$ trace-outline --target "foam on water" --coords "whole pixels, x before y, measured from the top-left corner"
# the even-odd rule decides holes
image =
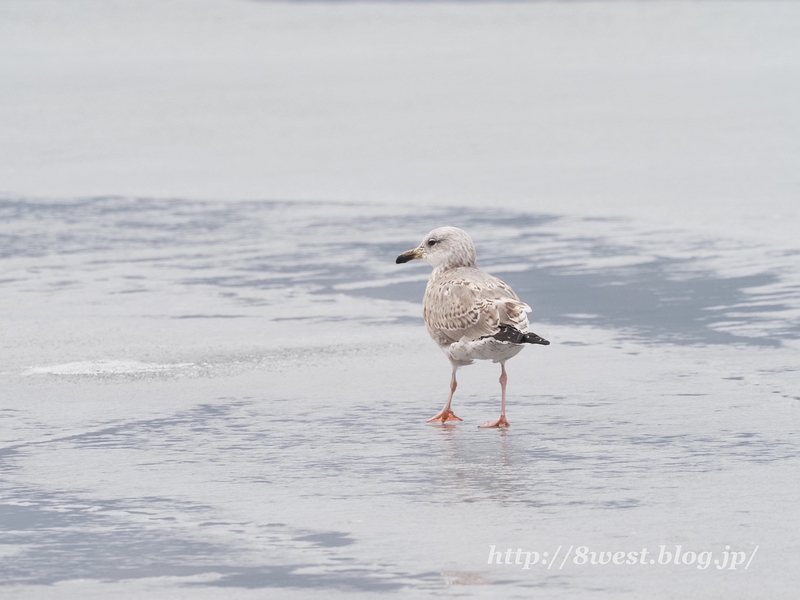
[[[104,375],[127,374],[161,372],[194,366],[190,363],[180,363],[172,365],[147,363],[137,361],[111,360],[101,361],[73,362],[65,364],[33,367],[24,372],[25,375]]]

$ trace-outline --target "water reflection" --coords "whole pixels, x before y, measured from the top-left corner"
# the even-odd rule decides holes
[[[715,374],[713,391],[704,386],[710,379],[677,391],[660,381],[645,395],[621,386],[537,395],[515,394],[510,430],[478,430],[477,422],[433,426],[422,423],[424,403],[437,408],[445,398],[405,398],[387,380],[379,418],[375,418],[374,399],[357,395],[342,400],[333,388],[313,397],[299,384],[292,397],[269,389],[235,388],[216,399],[200,385],[190,408],[171,409],[167,397],[157,417],[126,409],[127,395],[110,410],[102,399],[69,429],[60,417],[29,409],[2,412],[16,441],[0,448],[0,518],[5,554],[0,570],[4,582],[49,584],[69,579],[117,580],[152,576],[204,577],[186,585],[253,588],[295,588],[379,592],[445,588],[438,564],[416,569],[414,560],[396,558],[398,532],[387,525],[387,540],[371,538],[340,513],[376,511],[381,522],[393,516],[435,530],[437,515],[466,506],[482,519],[503,509],[518,517],[573,519],[577,512],[593,527],[609,513],[649,509],[654,522],[670,507],[655,501],[660,491],[678,488],[677,478],[725,471],[746,473],[799,456],[794,439],[763,424],[719,420],[718,411],[731,408],[722,374]],[[623,237],[625,222],[437,208],[406,214],[388,208],[359,205],[127,201],[103,197],[73,202],[0,202],[0,258],[8,273],[0,284],[6,297],[39,300],[65,295],[92,306],[125,305],[126,314],[186,327],[221,319],[230,328],[248,316],[324,324],[336,320],[361,324],[412,323],[416,328],[427,268],[399,273],[392,259],[433,226],[450,223],[467,228],[477,240],[483,266],[507,280],[534,308],[534,322],[569,325],[587,323],[612,331],[604,339],[635,338],[637,351],[663,359],[657,346],[726,344],[773,346],[798,336],[792,277],[768,261],[753,270],[745,246],[699,247],[693,256],[672,257],[663,238],[640,231],[638,240]],[[295,361],[317,387],[357,362],[359,349],[344,344],[258,351],[234,347],[219,361],[167,364],[137,389],[153,394],[179,390],[182,379],[217,379]],[[70,364],[96,374],[76,384],[77,392],[112,397],[110,384],[141,382],[135,370],[145,363],[87,361]],[[686,408],[692,400],[703,408],[662,428],[652,416],[672,401]],[[74,371],[51,368],[17,386],[24,398],[45,377],[61,377]],[[458,401],[476,415],[498,408],[467,394]],[[207,307],[199,300],[209,295],[219,301]],[[172,307],[156,298],[181,298]],[[316,525],[295,525],[321,515]]]
[[[224,398],[164,417],[112,423],[77,434],[57,436],[17,445],[3,453],[3,498],[0,504],[0,523],[6,546],[16,550],[0,567],[5,582],[48,584],[74,578],[113,580],[160,576],[189,577],[203,575],[203,581],[186,585],[258,588],[317,588],[381,592],[442,583],[434,573],[410,571],[392,563],[366,568],[360,536],[344,528],[294,528],[249,513],[247,521],[220,518],[220,506],[168,496],[142,495],[126,499],[24,486],[14,479],[26,457],[51,453],[81,458],[92,466],[91,456],[112,456],[117,467],[133,474],[144,468],[170,483],[161,488],[178,494],[201,481],[228,496],[246,494],[262,503],[275,502],[276,515],[290,510],[291,504],[319,495],[320,501],[380,502],[389,496],[419,506],[483,505],[486,514],[504,507],[526,507],[541,516],[561,514],[565,509],[626,510],[646,504],[653,488],[637,484],[638,479],[659,472],[658,485],[670,486],[670,474],[719,471],[745,464],[764,464],[798,456],[796,444],[753,431],[695,430],[660,434],[644,430],[640,418],[598,417],[609,406],[564,398],[518,395],[512,429],[483,430],[463,424],[428,425],[408,422],[420,410],[414,401],[388,403],[380,421],[365,417],[367,404],[322,403],[315,406],[293,403],[292,418],[285,418],[285,402],[264,398],[240,399]],[[485,404],[467,396],[462,403],[471,410]],[[288,505],[273,500],[286,496]]]
[[[680,239],[681,232],[641,232],[631,239],[629,224],[621,220],[567,219],[556,216],[469,209],[438,208],[401,212],[389,208],[348,204],[249,202],[132,201],[116,198],[99,198],[70,202],[0,201],[0,218],[5,224],[0,236],[0,259],[35,259],[30,270],[18,269],[0,284],[11,290],[92,292],[102,278],[104,294],[141,294],[172,289],[172,293],[215,294],[228,300],[231,312],[170,314],[171,318],[242,318],[242,308],[272,308],[276,319],[306,318],[285,312],[287,301],[302,312],[327,300],[331,305],[317,320],[364,319],[341,299],[354,296],[420,304],[426,277],[426,269],[396,271],[392,258],[431,227],[447,223],[465,227],[476,240],[482,266],[506,280],[534,309],[534,323],[589,324],[620,330],[621,335],[655,343],[780,345],[782,340],[800,338],[798,282],[790,281],[786,272],[752,263],[753,248],[725,241]],[[369,318],[410,322],[414,319],[375,307]],[[717,266],[741,271],[746,263],[749,275],[729,275],[718,272]],[[682,246],[690,247],[692,256],[669,256]]]

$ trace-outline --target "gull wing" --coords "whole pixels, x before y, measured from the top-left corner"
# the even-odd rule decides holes
[[[496,334],[500,329],[500,325],[510,325],[522,332],[527,331],[528,323],[526,312],[530,312],[530,308],[520,300],[509,286],[500,280],[478,269],[467,267],[453,270],[430,279],[423,304],[423,315],[427,326],[434,339],[453,342],[463,339],[475,339]]]

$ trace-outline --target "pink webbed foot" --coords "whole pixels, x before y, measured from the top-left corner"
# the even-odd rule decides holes
[[[438,422],[445,423],[449,421],[464,421],[460,417],[456,416],[452,410],[448,408],[441,411],[436,415],[425,422],[429,423],[434,422]]]
[[[479,428],[490,428],[505,427],[509,427],[510,425],[505,416],[501,415],[497,420],[492,422],[488,421],[482,425],[479,426]]]

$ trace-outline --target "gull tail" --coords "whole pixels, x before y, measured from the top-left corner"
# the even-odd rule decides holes
[[[499,341],[504,341],[518,344],[525,343],[545,345],[550,345],[549,341],[534,333],[524,333],[513,327],[513,326],[500,324],[498,333],[491,336],[484,336],[493,338]]]

